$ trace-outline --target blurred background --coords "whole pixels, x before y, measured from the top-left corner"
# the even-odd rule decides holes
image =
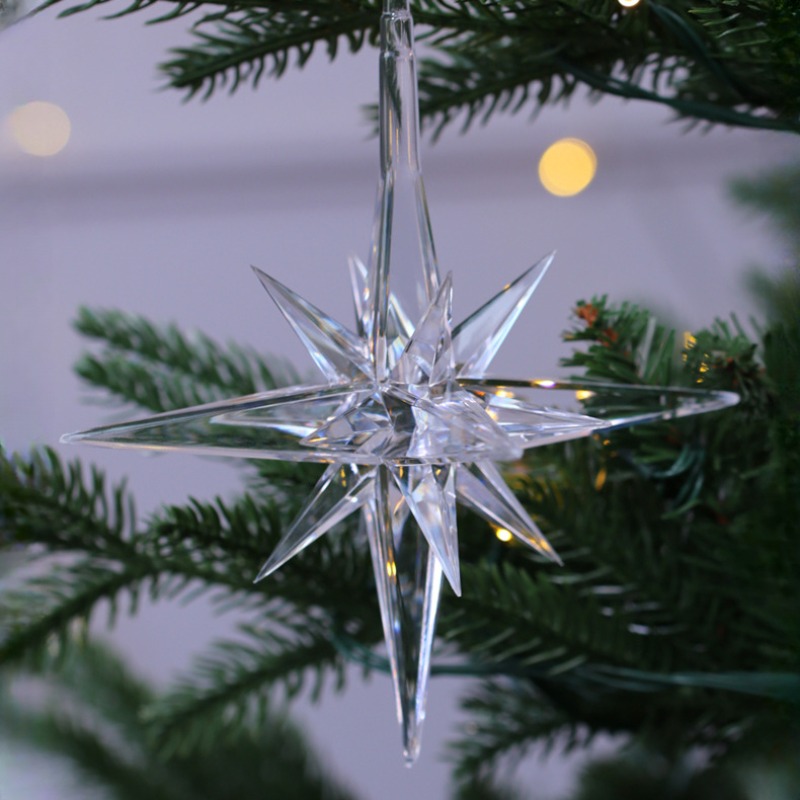
[[[306,68],[252,90],[183,103],[180,94],[162,89],[155,65],[184,40],[187,21],[146,27],[139,17],[105,22],[90,14],[59,20],[48,12],[0,30],[0,439],[10,450],[57,443],[60,434],[128,416],[85,393],[70,369],[84,345],[69,327],[78,305],[120,309],[278,354],[311,374],[312,364],[247,267],[256,264],[344,322],[351,316],[346,257],[367,254],[378,165],[377,145],[362,108],[377,97],[377,53],[370,49],[330,64],[320,52]],[[515,377],[556,375],[564,348],[559,337],[577,300],[597,294],[646,303],[683,330],[735,312],[744,320],[754,310],[743,280],[751,264],[780,264],[782,253],[764,225],[730,205],[725,183],[797,157],[797,142],[791,135],[722,130],[687,132],[660,107],[576,98],[567,108],[547,108],[535,119],[499,116],[461,136],[454,126],[423,150],[426,185],[440,262],[454,277],[456,319],[546,253],[557,249],[557,260],[495,362],[495,373]],[[388,676],[354,677],[344,694],[296,704],[297,715],[331,767],[365,798],[442,797],[449,769],[441,760],[448,734],[458,726],[457,679],[432,680],[422,758],[411,772],[403,767]],[[121,619],[111,636],[138,670],[161,686],[180,673],[208,640],[232,628],[233,616],[214,617],[202,602],[186,607],[144,607],[135,619]],[[240,478],[228,464],[180,456],[148,457],[89,449],[62,454],[99,464],[114,477],[127,476],[143,516],[163,503],[228,493]],[[65,766],[13,747],[0,754],[0,796],[5,800],[87,798]],[[570,196],[553,195],[541,182],[538,166],[545,149],[566,137],[586,141],[597,159],[584,190]],[[522,766],[544,800],[558,797],[572,784],[573,761],[533,759]],[[47,127],[61,143],[39,143],[29,104],[46,101]]]

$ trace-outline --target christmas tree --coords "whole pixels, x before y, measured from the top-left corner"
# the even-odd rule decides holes
[[[738,407],[706,417],[661,423],[546,448],[506,468],[507,481],[565,560],[561,568],[494,536],[482,519],[462,512],[459,522],[464,598],[443,595],[433,673],[467,676],[464,734],[452,743],[454,791],[459,797],[512,797],[532,794],[508,785],[506,757],[541,743],[567,749],[584,747],[596,734],[616,734],[620,755],[591,765],[575,797],[757,797],[756,781],[784,782],[790,797],[798,683],[797,548],[793,534],[800,503],[798,325],[797,172],[786,172],[737,188],[742,199],[767,211],[791,244],[792,266],[783,282],[759,281],[766,312],[756,327],[718,320],[684,338],[640,306],[603,297],[576,299],[565,366],[578,378],[641,386],[682,386],[737,391]],[[353,796],[318,764],[296,726],[285,717],[288,698],[331,691],[354,662],[369,672],[386,671],[368,554],[349,521],[263,584],[252,585],[253,572],[278,541],[318,478],[318,468],[274,462],[245,462],[246,490],[230,500],[188,501],[137,521],[125,486],[109,486],[101,474],[46,449],[2,457],[0,521],[9,549],[37,560],[4,591],[1,654],[9,687],[3,724],[14,734],[70,758],[113,797],[254,796]],[[690,120],[797,131],[798,14],[789,4],[708,5],[699,11],[680,4],[648,4],[634,13],[600,4],[425,4],[413,9],[431,48],[421,83],[421,113],[435,127],[482,115],[565,99],[582,83],[598,92],[663,102]],[[75,327],[100,345],[76,367],[82,378],[117,398],[154,413],[295,383],[276,360],[122,313],[83,309]],[[172,84],[197,92],[283,72],[292,53],[304,64],[318,42],[334,57],[337,45],[357,49],[377,35],[374,4],[263,4],[214,9],[196,28],[200,43],[181,50],[165,68]],[[188,597],[199,590],[249,613],[236,636],[211,649],[168,691],[154,690],[86,632],[85,622],[107,603],[135,614],[137,596]],[[60,701],[56,710],[18,699],[13,684],[34,678]],[[195,5],[170,4],[167,18],[197,10]],[[585,413],[608,399],[597,393],[583,398]]]

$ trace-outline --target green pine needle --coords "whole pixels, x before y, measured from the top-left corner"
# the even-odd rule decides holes
[[[351,800],[354,796],[327,772],[299,729],[282,715],[269,711],[260,727],[239,727],[234,736],[216,742],[210,752],[194,752],[168,758],[155,746],[147,709],[158,703],[159,695],[130,672],[121,659],[96,643],[89,642],[57,663],[44,666],[37,674],[45,703],[32,703],[1,686],[4,713],[0,721],[0,736],[13,736],[15,744],[32,746],[69,761],[77,770],[86,785],[104,790],[104,796],[118,800],[140,800],[144,797],[160,800],[191,800],[200,796],[207,800],[260,800],[264,797],[291,797],[300,800]]]
[[[476,120],[486,121],[499,111],[514,113],[526,108],[534,112],[546,104],[566,101],[581,87],[597,97],[604,94],[662,104],[689,121],[800,133],[800,80],[796,66],[800,57],[800,20],[791,3],[766,0],[716,0],[700,5],[679,0],[649,0],[627,10],[612,2],[569,0],[507,0],[497,3],[480,0],[414,0],[412,8],[426,55],[420,66],[420,108],[423,122],[437,132],[457,120],[466,128]],[[332,60],[344,50],[354,53],[377,39],[379,3],[374,0],[254,0],[232,3],[222,0],[134,0],[111,16],[155,9],[154,23],[193,15],[193,44],[175,49],[161,68],[171,86],[206,98],[221,87],[233,92],[246,83],[257,87],[264,76],[281,77],[291,63],[302,68],[319,48]],[[89,0],[62,11],[66,15],[106,6],[111,0]],[[47,0],[40,8],[64,5],[68,0]]]
[[[81,308],[75,323],[77,332],[104,344],[99,354],[85,354],[76,367],[78,374],[93,386],[104,389],[123,401],[133,403],[153,411],[164,411],[267,390],[297,382],[297,375],[286,366],[274,362],[270,367],[253,350],[233,345],[223,347],[201,333],[189,338],[172,325],[159,327],[141,317],[120,312]]]

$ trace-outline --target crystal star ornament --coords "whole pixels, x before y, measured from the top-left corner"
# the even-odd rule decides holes
[[[406,758],[412,764],[419,752],[435,626],[443,577],[458,596],[461,591],[456,514],[458,502],[552,560],[559,560],[550,544],[508,487],[493,462],[518,459],[526,448],[582,437],[616,422],[536,405],[531,389],[556,387],[553,381],[504,381],[486,378],[487,368],[553,260],[549,255],[508,284],[458,325],[452,325],[452,277],[440,278],[418,159],[418,118],[412,25],[407,0],[384,0],[381,28],[380,85],[380,177],[371,251],[367,266],[353,259],[349,268],[356,314],[353,331],[257,268],[257,276],[324,375],[324,382],[246,396],[65,436],[63,441],[256,458],[320,462],[328,465],[305,505],[256,577],[264,578],[356,511],[369,544]],[[673,416],[712,408],[694,400]],[[636,416],[635,422],[663,417],[662,411]]]

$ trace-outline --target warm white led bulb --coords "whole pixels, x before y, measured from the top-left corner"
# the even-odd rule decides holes
[[[26,153],[42,157],[52,156],[63,150],[70,138],[71,124],[66,112],[60,107],[52,103],[41,101],[34,101],[18,107],[9,115],[7,122],[12,136],[17,145]]]
[[[584,190],[592,181],[596,171],[597,161],[595,153],[587,143],[579,139],[566,138],[553,143],[544,153],[539,162],[539,178],[545,189],[552,194],[563,197],[575,195]]]

